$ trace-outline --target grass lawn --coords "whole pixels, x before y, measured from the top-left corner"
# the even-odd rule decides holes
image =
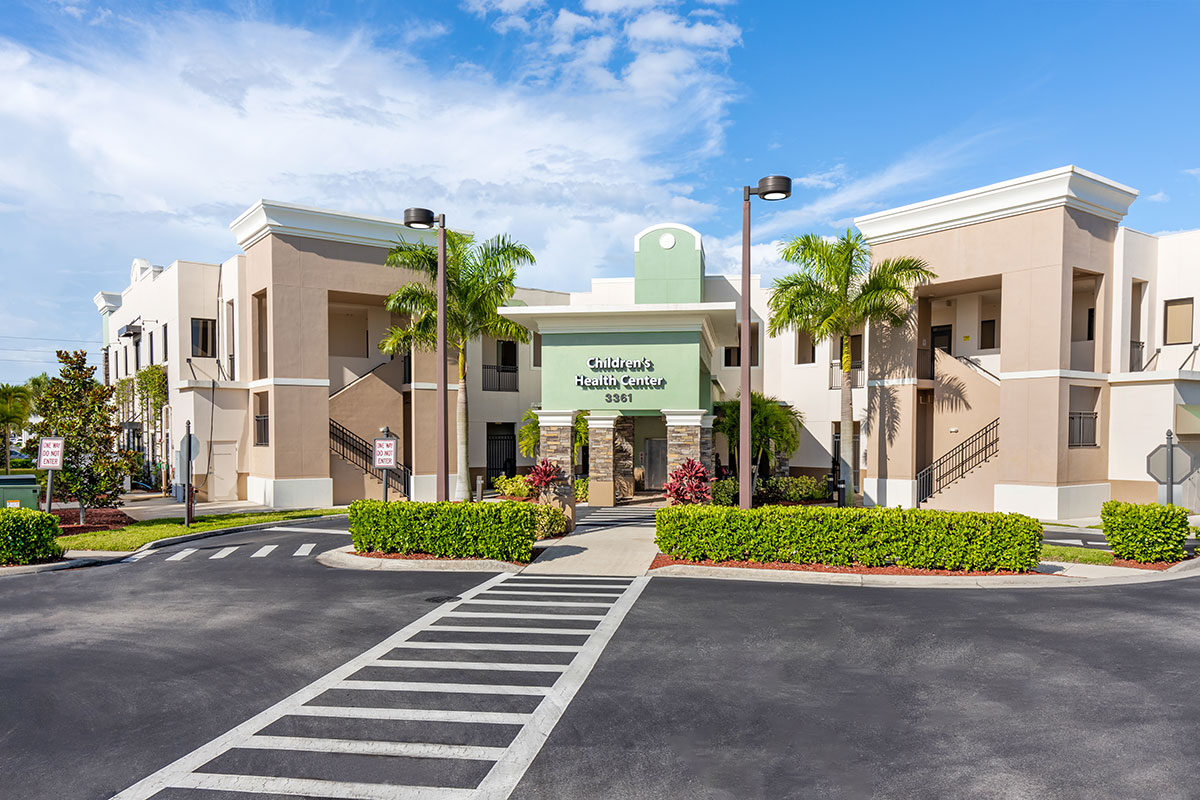
[[[1069,562],[1086,564],[1107,565],[1113,565],[1114,555],[1110,552],[1079,547],[1052,545],[1044,544],[1042,550],[1042,561]]]
[[[259,523],[272,522],[344,514],[346,510],[320,509],[197,516],[190,528],[184,527],[182,518],[170,518],[137,522],[120,529],[63,536],[57,538],[58,543],[67,549],[132,551],[149,542],[180,535]]]

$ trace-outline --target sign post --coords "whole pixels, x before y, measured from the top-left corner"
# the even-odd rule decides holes
[[[184,446],[185,474],[184,492],[185,496],[185,527],[191,527],[193,509],[192,478],[192,446],[191,421],[187,420],[185,428],[185,442]]]
[[[1197,468],[1197,464],[1191,453],[1175,443],[1173,432],[1169,429],[1166,433],[1166,443],[1158,446],[1148,454],[1146,461],[1146,473],[1158,483],[1166,486],[1166,504],[1173,504],[1175,483],[1186,480]]]
[[[37,468],[47,471],[46,513],[52,513],[53,483],[54,472],[62,469],[64,456],[64,438],[55,436],[41,437],[39,441]]]
[[[397,439],[391,436],[389,427],[385,426],[379,430],[383,435],[373,440],[373,467],[381,471],[383,478],[383,501],[387,503],[390,478],[390,470],[397,467]]]

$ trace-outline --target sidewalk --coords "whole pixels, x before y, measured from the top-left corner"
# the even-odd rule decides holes
[[[538,558],[523,569],[522,574],[629,576],[645,575],[658,551],[655,541],[654,505],[638,504],[605,508],[579,508],[578,526],[572,534],[546,544]]]

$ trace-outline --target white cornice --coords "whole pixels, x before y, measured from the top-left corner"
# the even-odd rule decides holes
[[[406,228],[401,220],[349,213],[260,199],[229,225],[239,246],[245,249],[270,234],[285,235],[387,248],[393,247],[402,234],[407,241],[419,240],[431,244],[436,242],[436,231],[422,231]]]
[[[121,307],[122,303],[122,293],[101,291],[96,294],[93,300],[98,312],[102,314],[106,313],[110,313]]]
[[[695,244],[694,248],[697,252],[702,250],[702,237],[700,233],[692,227],[679,223],[660,223],[647,227],[634,236],[634,253],[640,252],[640,242],[646,235],[656,230],[673,229],[683,230],[688,232],[693,235]]]
[[[1065,207],[1080,210],[1113,222],[1121,220],[1138,194],[1136,190],[1074,166],[1067,166],[991,185],[859,217],[853,221],[870,243],[876,244],[1056,207]]]
[[[732,302],[707,302],[672,304],[616,304],[500,307],[498,313],[542,334],[553,333],[660,332],[665,331],[700,330],[710,351],[726,342],[735,340],[737,335],[736,304]]]

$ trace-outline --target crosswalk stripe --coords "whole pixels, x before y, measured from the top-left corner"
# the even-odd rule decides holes
[[[143,550],[135,553],[124,560],[127,562],[137,562],[149,556],[155,555],[158,551],[156,550]]]
[[[345,680],[335,684],[332,688],[339,689],[408,692],[437,692],[461,694],[527,695],[533,696],[544,695],[550,691],[550,687],[536,686],[481,684],[468,684],[404,681],[387,681]]]
[[[210,560],[221,559],[225,558],[237,550],[239,546],[231,546],[224,548],[210,556]]]
[[[570,593],[566,592],[531,590],[526,590],[504,589],[485,593],[489,598],[494,597],[499,594],[509,594],[522,597],[587,597],[606,598],[614,601],[619,596],[619,592],[615,594],[604,593],[586,592]]]
[[[314,752],[458,759],[494,761],[504,754],[505,748],[467,745],[311,738],[307,737],[289,737],[258,734],[249,738],[238,746],[242,748]]]
[[[560,583],[546,584],[518,583],[506,583],[497,588],[497,591],[508,592],[518,592],[532,594],[542,593],[541,589],[563,589],[567,588],[578,589],[604,590],[604,594],[580,593],[566,593],[581,596],[607,596],[616,597],[628,587],[622,586],[614,586]],[[557,592],[553,594],[563,594]]]
[[[315,543],[308,543],[300,546],[292,556],[306,556],[310,554],[315,547]]]
[[[433,631],[442,632],[448,631],[455,632],[488,633],[508,633],[519,634],[523,633],[545,635],[553,634],[572,635],[589,635],[594,633],[594,629],[531,628],[503,626],[477,626],[440,625],[429,628]]]
[[[437,709],[381,708],[304,705],[290,711],[291,715],[338,718],[415,721],[510,724],[521,725],[528,721],[530,713],[506,712],[457,711]]]
[[[574,652],[579,650],[583,645],[516,644],[500,643],[450,642],[420,641],[408,641],[403,644],[403,648],[465,650],[535,652]]]
[[[459,619],[511,619],[515,618],[535,620],[574,620],[599,621],[604,619],[604,615],[549,614],[527,613],[516,614],[492,612],[475,612],[449,611],[444,616]],[[440,627],[456,627],[454,626],[436,626]]]
[[[599,607],[610,607],[609,603],[590,602],[548,601],[542,601],[518,599],[506,600],[472,598],[468,603],[475,604],[483,604],[513,606],[518,605],[547,606],[563,607],[576,606]]]
[[[277,794],[308,797],[335,798],[339,800],[466,800],[477,797],[474,790],[457,788],[400,786],[381,784],[345,782],[313,779],[288,778],[197,772],[192,772],[177,777],[168,784],[172,788],[220,790],[242,792]]]
[[[273,551],[277,548],[277,545],[265,545],[250,556],[252,558],[259,558],[268,556]]]
[[[180,561],[186,558],[193,553],[197,552],[196,548],[187,548],[165,559],[167,561]]]
[[[504,662],[451,661],[433,661],[405,659],[381,659],[367,664],[372,667],[432,669],[455,669],[522,672],[565,672],[569,665],[563,664],[527,664]]]

